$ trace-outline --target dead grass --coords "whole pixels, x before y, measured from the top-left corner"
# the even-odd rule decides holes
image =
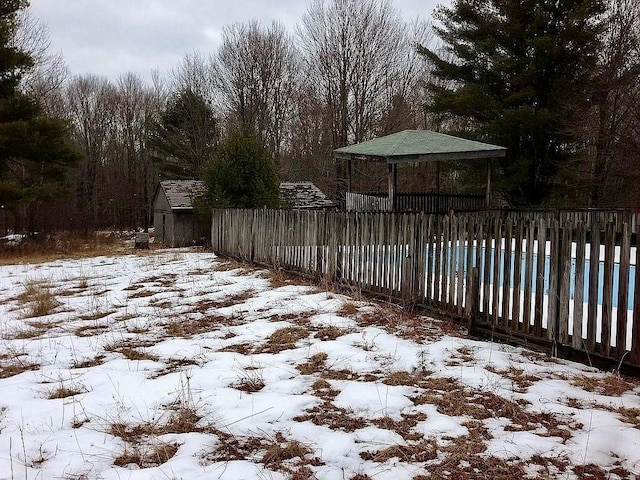
[[[269,284],[269,288],[275,289],[283,287],[292,284],[293,282],[292,278],[283,271],[281,270],[267,270],[260,273],[260,277],[268,280]]]
[[[42,366],[34,363],[20,361],[16,359],[14,360],[6,361],[0,358],[0,378],[8,378],[22,373],[28,371],[32,371],[37,370]]]
[[[158,378],[162,376],[180,371],[187,367],[195,366],[199,364],[195,359],[183,357],[181,358],[170,358],[162,361],[165,363],[165,368],[153,374],[151,378]]]
[[[47,281],[35,280],[28,280],[24,286],[24,292],[17,298],[21,303],[25,305],[26,309],[24,314],[25,318],[46,316],[54,312],[57,307],[61,305],[54,295],[52,287]]]
[[[74,330],[74,334],[79,337],[89,337],[99,335],[107,331],[109,326],[102,325],[98,325],[94,324],[92,325],[87,325],[79,327]]]
[[[355,303],[347,301],[348,302],[343,303],[341,307],[336,313],[341,316],[346,317],[351,317],[356,315],[359,313],[359,309],[357,305]]]
[[[437,448],[437,444],[435,439],[423,439],[421,442],[409,445],[395,445],[387,447],[377,452],[362,452],[360,455],[362,459],[377,462],[384,462],[396,458],[401,461],[409,463],[416,462],[425,462],[436,458],[438,453]]]
[[[155,344],[156,342],[140,340],[131,340],[125,341],[107,345],[103,348],[106,351],[119,353],[129,360],[143,360],[158,361],[159,357],[156,355],[141,349],[149,347]]]
[[[149,468],[156,467],[165,463],[171,459],[177,452],[179,448],[179,444],[175,443],[166,443],[160,442],[154,445],[138,445],[125,447],[125,451],[113,461],[115,466],[125,467],[133,464],[141,468]]]
[[[325,426],[333,430],[341,430],[347,432],[351,432],[363,428],[367,425],[367,421],[359,417],[352,416],[350,411],[336,406],[328,400],[319,405],[315,406],[305,410],[305,414],[293,418],[294,421],[303,422],[310,421],[316,425]]]
[[[58,388],[47,393],[47,399],[61,399],[66,398],[77,395],[83,393],[87,392],[86,387],[80,385],[76,385],[66,386],[61,384]]]
[[[246,460],[260,463],[269,468],[283,473],[292,480],[306,480],[315,478],[309,466],[318,466],[324,463],[313,455],[309,447],[298,441],[286,439],[282,432],[277,432],[274,437],[265,438],[252,436],[246,437],[233,435],[218,431],[216,433],[219,439],[216,449],[206,454],[203,459],[206,463],[223,462],[238,460]]]
[[[521,399],[520,401],[506,399],[491,392],[465,388],[450,381],[449,386],[441,385],[448,390],[427,391],[418,397],[412,399],[416,405],[423,404],[431,404],[436,406],[439,413],[450,416],[467,416],[477,421],[500,417],[510,420],[510,424],[504,428],[508,431],[535,431],[537,435],[545,437],[552,436],[560,437],[565,442],[572,436],[572,432],[583,427],[580,423],[573,420],[569,417],[563,417],[547,413],[530,413],[525,408],[529,403]]]
[[[231,326],[236,321],[229,317],[210,315],[197,318],[184,317],[173,320],[165,327],[165,334],[170,337],[177,337],[190,338],[194,336],[213,332],[218,330],[223,326]]]
[[[233,388],[249,393],[254,393],[262,390],[265,386],[264,378],[263,378],[261,370],[256,369],[254,370],[247,370],[243,371],[238,381],[233,384]]]
[[[616,410],[618,414],[621,421],[631,424],[635,429],[640,429],[640,408],[620,407]]]
[[[314,337],[318,339],[323,341],[334,340],[349,333],[348,331],[334,326],[329,326],[321,328],[315,333]]]
[[[638,386],[636,381],[635,383],[621,375],[616,373],[610,373],[603,376],[588,376],[584,375],[575,377],[571,380],[572,385],[579,387],[589,392],[610,396],[620,396],[626,392],[632,390]]]
[[[218,351],[223,352],[228,352],[237,353],[243,355],[249,355],[254,353],[254,347],[252,344],[245,342],[240,343],[229,345],[218,350]]]
[[[512,366],[508,368],[500,370],[488,365],[485,369],[511,381],[512,383],[512,390],[521,393],[525,393],[531,385],[541,380],[541,378],[535,375],[529,374],[523,369]]]
[[[61,259],[73,259],[93,257],[103,255],[121,254],[126,251],[126,247],[121,236],[116,235],[110,236],[105,236],[93,234],[89,235],[82,235],[66,232],[59,232],[43,240],[27,239],[19,245],[13,246],[0,246],[0,265],[8,265],[22,263],[39,263]]]
[[[422,434],[417,433],[413,430],[419,423],[427,420],[427,415],[421,412],[413,414],[402,414],[402,420],[395,420],[389,417],[378,418],[373,420],[372,423],[380,428],[393,431],[401,436],[406,442],[416,442],[424,440]]]
[[[103,364],[105,359],[105,355],[101,354],[97,354],[94,358],[81,361],[77,361],[72,364],[72,368],[88,368]]]
[[[308,359],[308,361],[298,365],[296,367],[299,372],[304,375],[310,375],[314,373],[319,373],[325,369],[325,362],[328,357],[327,353],[321,352],[313,355]]]
[[[304,327],[293,326],[291,327],[285,327],[277,330],[271,334],[269,338],[261,348],[260,353],[277,353],[286,350],[296,348],[296,342],[309,336],[309,330]]]
[[[340,392],[337,390],[332,388],[332,385],[327,381],[323,379],[319,379],[314,382],[312,386],[313,394],[318,397],[324,400],[329,401],[333,400]]]

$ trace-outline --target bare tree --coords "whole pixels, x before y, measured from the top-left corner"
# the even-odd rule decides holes
[[[52,51],[48,28],[45,24],[31,16],[28,9],[21,11],[17,20],[18,27],[14,34],[13,43],[30,56],[33,62],[32,68],[24,73],[22,80],[22,87],[28,94],[32,95],[45,105],[48,110],[59,114],[60,101],[60,90],[68,76],[68,69],[61,53]]]
[[[224,29],[222,45],[214,58],[215,70],[219,91],[226,107],[231,123],[244,129],[258,138],[267,148],[276,160],[280,158],[286,138],[286,125],[291,113],[292,97],[298,85],[299,64],[298,55],[292,40],[281,25],[276,22],[265,28],[255,20],[245,24],[235,24]]]
[[[591,108],[585,114],[581,124],[588,141],[588,159],[589,195],[588,204],[593,207],[616,204],[627,203],[624,197],[632,193],[626,187],[637,184],[637,176],[631,181],[629,174],[636,175],[637,162],[640,157],[639,141],[640,137],[638,111],[640,100],[640,6],[636,0],[609,0],[600,56],[594,79],[594,87],[591,97]]]
[[[311,78],[318,84],[333,123],[334,148],[370,138],[381,124],[383,114],[400,98],[405,99],[417,88],[422,62],[416,59],[417,44],[428,42],[428,30],[424,24],[408,25],[387,0],[313,0],[304,16],[298,32],[302,49],[306,55],[307,69]]]
[[[103,185],[100,179],[105,167],[110,161],[114,144],[116,121],[117,97],[115,88],[105,78],[94,76],[75,77],[68,85],[64,94],[67,115],[75,128],[75,140],[83,155],[83,161],[77,174],[77,207],[83,223],[88,227],[93,225],[101,209],[98,201]]]

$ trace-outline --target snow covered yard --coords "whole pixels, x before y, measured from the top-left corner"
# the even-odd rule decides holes
[[[640,475],[640,383],[578,364],[551,359],[537,353],[500,344],[470,340],[452,324],[408,314],[395,307],[343,296],[317,287],[293,283],[284,276],[219,259],[212,254],[187,250],[133,254],[0,266],[0,479],[312,479],[470,479],[493,478],[630,479]]]

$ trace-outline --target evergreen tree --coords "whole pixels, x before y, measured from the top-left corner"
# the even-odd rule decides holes
[[[255,137],[246,135],[240,132],[236,132],[231,134],[227,141],[223,143],[217,148],[213,159],[204,170],[204,179],[208,188],[207,198],[210,205],[217,208],[230,207],[242,208],[275,207],[279,206],[279,187],[275,165],[266,149]]]
[[[440,23],[435,29],[445,47],[441,50],[421,48],[422,52],[434,68],[435,81],[428,85],[433,98],[427,109],[434,114],[458,120],[457,125],[463,124],[471,136],[508,147],[509,155],[502,163],[504,176],[501,187],[510,201],[515,204],[539,204],[552,201],[559,172],[580,146],[569,127],[588,99],[590,73],[595,65],[603,4],[601,0],[454,0],[450,8],[440,6],[434,15]]]
[[[32,232],[35,228],[37,203],[58,197],[65,192],[65,169],[79,159],[79,154],[73,147],[69,140],[70,130],[68,123],[61,119],[46,116],[38,102],[20,91],[20,82],[23,76],[33,65],[32,59],[24,52],[12,44],[13,33],[17,26],[17,13],[27,6],[27,2],[17,0],[0,2],[0,202],[15,214],[19,213],[27,217],[28,227]]]
[[[163,175],[170,178],[199,178],[203,166],[209,161],[218,142],[218,131],[217,120],[212,109],[202,95],[188,87],[172,95],[165,110],[161,114],[159,120],[152,128],[150,146],[152,150],[154,159]]]

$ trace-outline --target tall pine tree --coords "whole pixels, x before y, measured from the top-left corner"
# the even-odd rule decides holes
[[[70,142],[70,128],[66,121],[45,115],[41,106],[32,98],[20,91],[21,78],[33,65],[33,59],[13,43],[15,31],[18,27],[18,12],[29,5],[25,0],[5,0],[0,3],[0,202],[3,207],[22,217],[22,226],[32,231],[37,228],[35,214],[39,203],[58,197],[65,192],[65,168],[79,160],[79,155]]]
[[[508,147],[509,155],[502,163],[501,187],[511,204],[534,205],[549,203],[563,188],[558,182],[568,161],[580,146],[569,127],[588,99],[589,75],[595,65],[603,2],[598,0],[453,0],[451,7],[438,7],[435,16],[439,24],[435,29],[444,44],[441,50],[420,48],[434,69],[435,81],[428,84],[433,100],[427,107],[428,111],[443,118],[459,120],[450,125],[464,125],[469,135]]]

